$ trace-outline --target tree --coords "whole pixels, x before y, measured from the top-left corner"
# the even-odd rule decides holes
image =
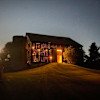
[[[6,53],[5,55],[4,50],[3,48],[1,53],[0,51],[0,57],[1,61],[5,59],[6,57]]]
[[[72,46],[67,47],[69,48],[65,48],[65,53],[64,51],[63,56],[65,61],[66,59],[67,63],[74,64],[81,64],[83,62],[83,58],[84,52],[82,49],[72,47]]]
[[[100,60],[100,55],[99,51],[100,47],[97,47],[95,42],[91,44],[89,51],[89,59],[87,59],[91,62],[95,62],[99,60]]]
[[[5,53],[10,54],[11,54],[13,46],[13,43],[12,42],[8,42],[5,46],[4,51]]]
[[[8,42],[7,45],[6,43],[4,49],[3,47],[3,52],[1,53],[0,54],[1,59],[4,60],[8,58],[12,55],[13,45],[13,43],[12,42]]]

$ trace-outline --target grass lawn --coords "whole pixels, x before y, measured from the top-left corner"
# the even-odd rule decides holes
[[[52,63],[36,68],[22,71],[11,73],[7,73],[3,74],[3,80],[4,81],[0,82],[0,100],[100,100],[100,71],[99,71],[92,69],[84,68],[79,66],[68,64],[62,63],[64,64],[53,63]]]

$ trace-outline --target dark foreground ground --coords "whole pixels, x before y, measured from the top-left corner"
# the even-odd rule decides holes
[[[100,100],[100,71],[92,70],[94,69],[89,69],[74,65],[64,64],[51,63],[41,67],[27,70],[18,72],[10,73],[5,73],[3,76],[3,81],[0,81],[0,100]]]

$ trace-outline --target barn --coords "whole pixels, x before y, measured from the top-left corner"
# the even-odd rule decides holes
[[[66,47],[71,46],[73,46],[75,48],[82,49],[82,45],[78,43],[70,38],[64,37],[55,36],[45,35],[33,33],[26,33],[26,35],[24,36],[13,36],[13,41],[7,44],[6,47],[9,48],[7,52],[9,53],[11,57],[9,63],[8,61],[5,68],[5,72],[10,71],[15,71],[22,70],[27,68],[27,64],[28,65],[32,67],[35,67],[43,65],[48,63],[55,62],[61,63],[64,61],[63,57],[63,53]]]
[[[82,45],[71,39],[66,37],[52,36],[48,35],[44,35],[32,33],[26,33],[26,47],[27,59],[27,63],[31,63],[29,64],[36,63],[46,63],[55,62],[62,63],[63,61],[63,54],[65,47],[72,46],[76,48],[82,49]]]

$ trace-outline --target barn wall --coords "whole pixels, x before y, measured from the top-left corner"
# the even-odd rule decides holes
[[[20,70],[25,68],[26,66],[27,59],[26,56],[26,47],[25,49],[26,43],[26,38],[22,36],[14,36],[13,39],[13,49],[12,54],[11,61],[13,68],[14,71]]]

